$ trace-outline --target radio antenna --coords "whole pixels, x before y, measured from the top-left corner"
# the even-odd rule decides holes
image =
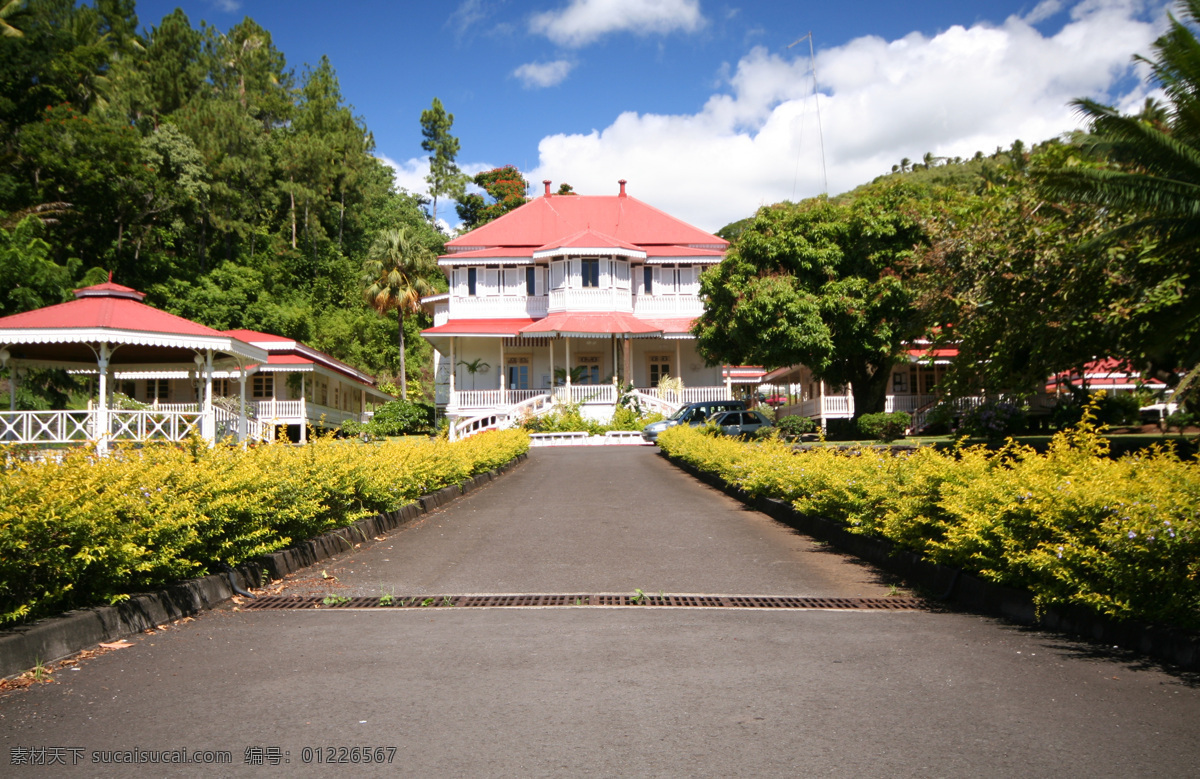
[[[828,184],[823,137],[823,131],[820,113],[820,103],[816,68],[815,63],[815,53],[813,43],[813,36],[810,32],[788,45],[787,50],[792,48],[803,41],[808,40],[810,51],[810,66],[812,71],[813,85],[813,95],[816,108],[823,180],[823,194],[828,195]]]

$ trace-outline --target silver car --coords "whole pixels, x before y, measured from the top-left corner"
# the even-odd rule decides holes
[[[671,427],[681,424],[696,426],[702,425],[709,416],[722,411],[739,410],[745,409],[745,403],[741,401],[707,401],[688,404],[683,406],[666,419],[649,424],[643,428],[641,435],[645,441],[655,443],[659,433]]]
[[[708,423],[716,425],[724,435],[738,436],[750,436],[763,427],[769,427],[773,424],[761,412],[749,410],[720,411],[708,418]]]

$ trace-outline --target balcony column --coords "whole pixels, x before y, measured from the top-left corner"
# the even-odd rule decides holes
[[[505,362],[504,336],[500,337],[498,377],[500,389],[500,402],[501,406],[507,405],[507,392],[508,388],[507,373]]]
[[[550,395],[553,400],[555,392],[554,377],[554,337],[552,333],[548,339],[549,349],[549,366],[551,386],[550,389]]]
[[[246,445],[247,433],[248,427],[246,413],[246,369],[244,366],[238,371],[239,383],[239,397],[238,440],[242,445],[244,449]]]
[[[632,386],[635,384],[633,370],[633,346],[634,340],[630,337],[626,337],[623,344],[624,348],[625,378],[626,383]]]
[[[572,402],[571,387],[572,386],[571,377],[570,336],[564,339],[565,357],[565,385],[568,402]]]

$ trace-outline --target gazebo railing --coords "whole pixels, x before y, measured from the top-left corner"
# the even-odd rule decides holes
[[[16,411],[0,412],[0,442],[25,444],[38,443],[80,443],[95,439],[95,431],[92,422],[92,413],[88,411],[74,411],[56,410],[54,411]]]
[[[81,443],[98,440],[101,436],[98,411],[92,410],[54,410],[50,411],[16,411],[0,412],[0,442],[22,444],[48,444]],[[112,440],[144,441],[155,440],[181,441],[193,431],[200,432],[200,422],[202,415],[198,412],[174,412],[147,410],[108,410],[109,427],[108,438]]]
[[[193,431],[199,433],[202,414],[195,412],[171,412],[148,410],[113,410],[108,412],[109,417],[110,440],[127,440],[142,441],[154,440],[181,441]]]

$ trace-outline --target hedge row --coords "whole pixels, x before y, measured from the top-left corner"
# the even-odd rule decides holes
[[[104,459],[82,449],[67,452],[61,463],[31,463],[0,455],[0,619],[0,623],[29,619],[75,607],[124,599],[128,594],[209,573],[285,547],[378,512],[395,510],[419,497],[504,464],[528,449],[528,435],[515,430],[486,433],[458,442],[400,441],[368,446],[322,438],[304,447],[262,446],[245,451],[235,447],[209,448],[197,440],[183,446],[149,446],[139,449],[117,449]]]
[[[666,453],[716,475],[754,495],[788,500],[801,512],[842,522],[853,532],[886,537],[934,562],[956,566],[990,580],[1032,591],[1039,606],[1077,604],[1117,619],[1138,619],[1200,629],[1200,462],[1180,460],[1172,450],[1159,448],[1115,459],[1108,458],[1108,444],[1086,417],[1076,428],[1058,433],[1044,455],[1012,443],[995,452],[979,445],[941,454],[930,447],[897,454],[869,448],[849,452],[818,448],[796,453],[777,440],[751,444],[704,435],[683,425],[664,432],[657,441]]]

